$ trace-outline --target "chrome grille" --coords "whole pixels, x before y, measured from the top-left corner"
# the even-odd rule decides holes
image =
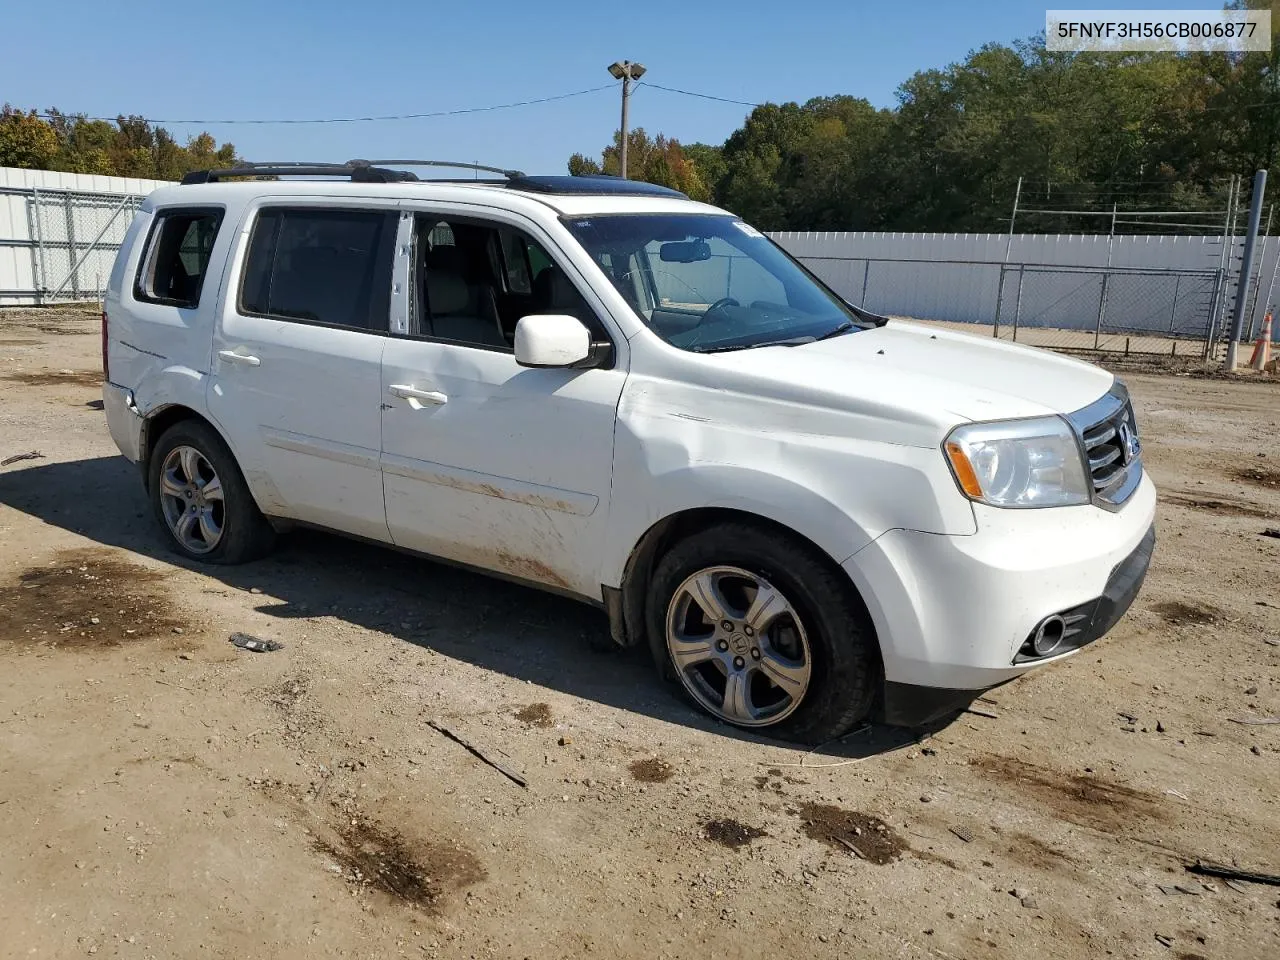
[[[1117,507],[1125,502],[1138,486],[1142,476],[1141,450],[1136,421],[1127,390],[1118,382],[1112,391],[1098,401],[1068,417],[1080,436],[1093,486],[1095,502],[1103,506]]]

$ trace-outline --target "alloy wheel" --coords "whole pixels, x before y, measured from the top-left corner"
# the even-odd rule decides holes
[[[669,605],[666,621],[666,639],[669,656],[684,687],[705,710],[729,722],[743,726],[768,726],[781,721],[801,705],[812,676],[812,659],[807,633],[794,606],[779,589],[758,575],[734,566],[713,566],[696,571],[677,588]]]
[[[163,514],[171,532],[184,548],[194,554],[207,554],[217,547],[223,536],[225,524],[225,504],[221,481],[209,460],[195,447],[184,445],[175,447],[166,457],[160,471],[160,497]]]

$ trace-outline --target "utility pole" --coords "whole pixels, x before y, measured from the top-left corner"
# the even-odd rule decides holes
[[[1255,175],[1252,194],[1248,230],[1246,237],[1229,340],[1225,368],[1228,372],[1237,369],[1237,354],[1253,267],[1253,253],[1259,229],[1267,176],[1267,170],[1258,170]]]
[[[620,177],[626,180],[628,172],[628,164],[629,102],[632,82],[641,78],[647,70],[642,64],[625,60],[614,63],[608,68],[611,76],[622,81],[620,156]]]

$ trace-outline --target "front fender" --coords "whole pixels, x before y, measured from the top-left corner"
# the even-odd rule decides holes
[[[651,528],[662,521],[686,511],[709,508],[734,510],[776,522],[811,540],[839,564],[879,535],[863,528],[837,505],[789,478],[738,465],[698,463],[675,469],[646,480],[646,496],[626,488],[638,481],[634,475],[628,480],[616,479],[602,583],[609,586],[621,586],[627,560],[635,546]]]

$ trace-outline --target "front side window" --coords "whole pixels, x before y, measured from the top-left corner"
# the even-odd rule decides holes
[[[593,339],[602,340],[607,336],[594,314],[570,278],[549,257],[533,238],[509,226],[467,218],[445,218],[419,213],[416,224],[415,259],[410,334],[469,346],[502,351],[512,351],[516,326],[522,316],[542,313],[573,314],[592,331]]]
[[[185,210],[164,212],[157,215],[147,253],[142,262],[135,289],[136,299],[190,308],[197,307],[222,215],[220,210]]]
[[[776,344],[797,345],[865,325],[850,308],[764,235],[731,216],[708,214],[677,215],[637,214],[592,216],[566,220],[566,225],[644,322],[671,345],[697,352],[713,352]]]
[[[241,293],[241,309],[246,313],[340,327],[383,331],[387,330],[396,214],[380,212],[302,208],[264,208],[258,215],[248,249]]]

